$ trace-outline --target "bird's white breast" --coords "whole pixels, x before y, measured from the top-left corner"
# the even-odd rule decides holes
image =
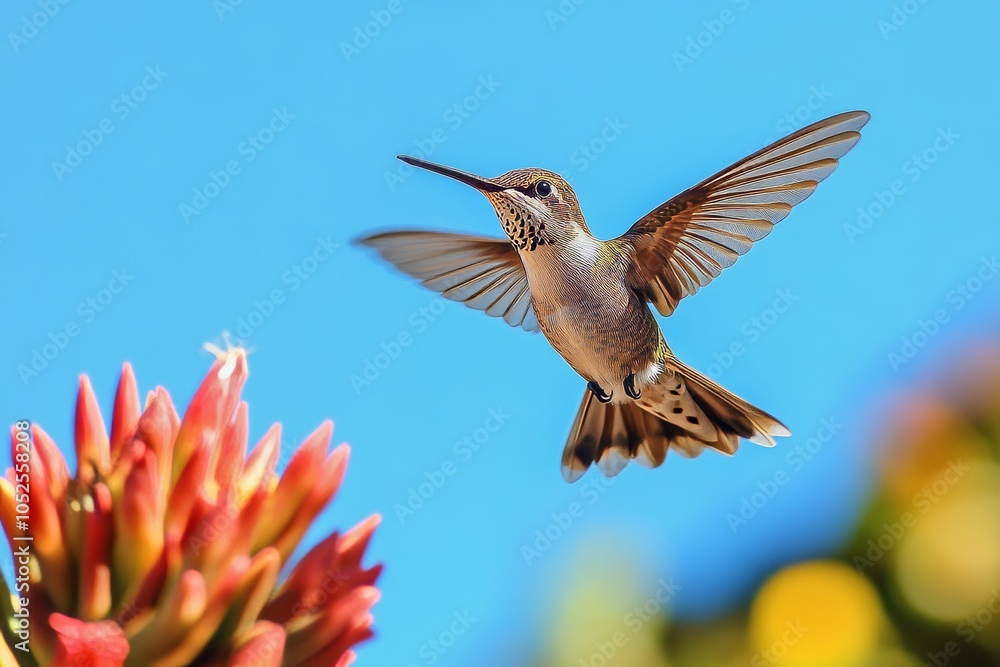
[[[624,331],[618,333],[629,314],[630,302],[621,272],[615,270],[602,251],[602,242],[588,235],[584,238],[575,239],[573,243],[548,246],[522,256],[540,328],[552,345],[576,371],[588,380],[596,380],[603,385],[617,386],[623,378],[621,366],[614,358],[630,343]]]

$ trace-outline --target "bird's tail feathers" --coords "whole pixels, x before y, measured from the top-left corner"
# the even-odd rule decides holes
[[[771,415],[745,401],[702,374],[671,357],[665,361],[665,368],[656,384],[643,387],[640,400],[617,403],[601,403],[591,391],[586,391],[563,452],[562,473],[567,482],[577,481],[594,462],[605,476],[615,476],[633,459],[644,467],[655,468],[662,464],[670,448],[687,457],[697,456],[708,446],[730,455],[736,452],[740,437],[767,446],[775,445],[774,437],[791,435],[788,429]]]

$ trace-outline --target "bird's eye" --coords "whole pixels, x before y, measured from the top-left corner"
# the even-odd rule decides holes
[[[539,180],[534,186],[534,192],[537,196],[541,197],[545,197],[549,195],[552,191],[552,187],[551,183],[545,180]]]

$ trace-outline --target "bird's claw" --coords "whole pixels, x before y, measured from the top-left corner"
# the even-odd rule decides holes
[[[631,373],[624,379],[623,384],[625,392],[630,398],[637,400],[641,397],[641,391],[635,387],[635,373]]]
[[[594,394],[599,402],[604,403],[608,403],[612,401],[613,393],[606,394],[597,381],[590,381],[587,386],[590,391]]]

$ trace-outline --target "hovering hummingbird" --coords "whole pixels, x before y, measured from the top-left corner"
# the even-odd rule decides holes
[[[804,128],[725,169],[653,209],[619,237],[603,242],[590,233],[572,187],[559,175],[541,168],[518,169],[490,179],[403,155],[399,160],[447,176],[478,189],[492,204],[507,238],[501,239],[431,231],[403,230],[376,233],[358,241],[379,251],[384,258],[434,291],[529,331],[541,331],[552,346],[588,384],[562,455],[562,475],[567,482],[575,482],[595,462],[605,476],[615,476],[633,459],[651,469],[662,464],[670,447],[691,458],[710,447],[732,455],[741,437],[768,447],[791,432],[779,421],[680,361],[671,351],[647,302],[668,317],[682,298],[695,293],[762,238],[836,168],[839,159],[854,146],[870,116],[861,110],[834,116]]]

